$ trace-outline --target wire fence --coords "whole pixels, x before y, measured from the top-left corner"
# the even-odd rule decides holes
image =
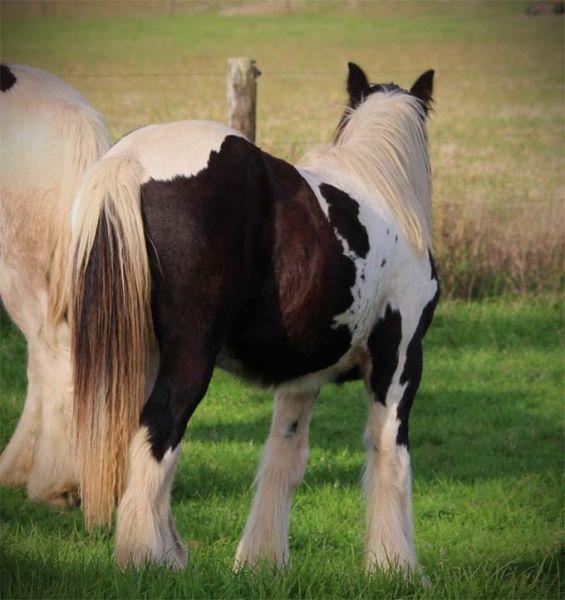
[[[135,72],[113,73],[59,73],[62,78],[72,79],[145,78],[191,78],[195,77],[226,78],[226,72],[200,71],[191,72]],[[288,77],[303,78],[319,75],[336,77],[343,76],[343,71],[302,71],[298,72],[292,71],[268,71],[261,71],[261,79],[270,78]],[[544,130],[540,131],[508,132],[497,133],[496,137],[499,139],[551,137],[565,137],[565,123],[563,123],[560,131],[552,131]],[[276,141],[262,140],[263,143],[275,148],[302,147],[324,143],[329,140],[323,139],[309,139],[305,140],[290,140]],[[458,139],[467,137],[473,139],[491,137],[491,134],[483,134],[461,135],[456,133],[454,137]],[[448,68],[446,69],[438,69],[437,72],[470,72],[463,69]],[[391,68],[388,72],[414,72],[414,70]],[[490,68],[487,72],[494,73],[502,72],[504,71]],[[546,72],[563,73],[559,70],[547,69]],[[532,67],[532,71],[540,69]],[[521,68],[521,72],[528,69]]]
[[[136,72],[106,72],[102,73],[90,72],[63,72],[58,74],[64,79],[126,79],[157,78],[161,79],[172,78],[180,79],[201,78],[226,79],[226,72],[208,70],[196,71],[186,72],[156,72],[152,71]],[[494,208],[509,208],[550,205],[563,202],[564,198],[552,198],[543,197],[536,199],[531,198],[505,201],[498,203],[486,200],[475,200],[460,202],[439,201],[434,204],[435,207],[455,207],[482,206]],[[301,79],[315,77],[343,78],[343,70],[331,69],[314,69],[295,71],[262,69],[260,81],[284,78]],[[550,138],[565,138],[565,122],[562,121],[560,130],[514,131],[497,132],[495,138],[512,140]],[[306,147],[327,143],[329,139],[269,140],[259,136],[258,144],[268,149],[297,149],[303,151]],[[469,74],[473,73],[507,75],[507,79],[516,79],[516,74],[510,74],[504,68],[473,69],[453,67],[435,69],[437,74]],[[453,132],[450,139],[457,141],[493,139],[492,131],[487,133],[479,132],[468,134]],[[556,75],[563,75],[562,69],[550,68],[543,66],[521,67],[520,72],[538,73],[543,76]],[[381,70],[387,73],[414,73],[415,69],[400,67],[381,66]]]
[[[565,137],[565,130],[558,132],[545,131],[516,133],[496,133],[496,139],[520,139],[522,138],[529,139],[541,137]],[[282,147],[281,148],[297,146],[301,147],[327,143],[327,139],[317,139],[278,141],[271,141],[262,139],[260,142],[274,148]],[[491,138],[493,134],[476,134],[458,135],[454,137],[457,139],[464,139],[466,138],[475,140]]]
[[[165,72],[151,72],[119,72],[115,73],[67,72],[58,73],[61,77],[74,78],[119,78],[138,77],[160,78],[177,77],[181,78],[202,77],[226,77],[226,73],[218,71]],[[282,77],[305,78],[314,76],[327,77],[343,77],[343,69],[321,69],[294,71],[260,69],[263,77]],[[476,74],[506,74],[508,78],[516,79],[516,75],[508,73],[507,69],[501,68],[481,68],[471,69],[455,67],[435,68],[437,74],[447,73]],[[563,74],[562,69],[540,65],[528,67],[520,67],[520,73],[527,72],[537,73],[541,76]],[[388,73],[414,74],[418,69],[401,67],[391,67],[387,65],[377,66],[373,70]]]

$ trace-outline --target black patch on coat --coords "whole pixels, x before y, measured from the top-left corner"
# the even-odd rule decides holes
[[[398,364],[399,349],[402,335],[402,322],[400,313],[387,305],[384,315],[375,325],[368,339],[368,349],[371,356],[372,370],[369,382],[372,390],[375,394],[375,400],[386,406],[386,396]]]
[[[324,183],[320,185],[320,192],[327,202],[330,222],[337,230],[340,235],[348,242],[349,246],[354,253],[361,258],[365,258],[369,251],[369,241],[366,229],[359,220],[359,203],[354,200],[346,193],[328,184]]]
[[[7,91],[15,84],[17,80],[15,76],[8,66],[2,64],[0,67],[0,91],[3,92]]]
[[[347,326],[333,327],[334,317],[346,311],[353,304],[352,289],[357,274],[353,261],[343,254],[342,246],[325,216],[312,189],[294,167],[263,152],[243,138],[228,135],[218,152],[212,152],[206,169],[192,177],[180,176],[168,181],[148,181],[141,186],[141,201],[153,284],[152,307],[155,334],[159,346],[160,362],[156,383],[142,413],[141,422],[148,427],[153,454],[158,461],[180,441],[190,418],[206,391],[215,363],[261,383],[272,384],[299,377],[334,365],[350,347],[351,335]]]
[[[431,270],[431,279],[435,280],[438,284],[439,287],[439,280],[438,278],[436,266],[431,251],[428,250],[428,256],[430,264]]]
[[[335,316],[346,311],[353,303],[352,289],[356,278],[355,262],[343,254],[342,246],[325,216],[313,191],[307,182],[293,166],[266,153],[262,153],[268,184],[267,194],[270,211],[264,224],[265,237],[262,252],[262,269],[256,286],[250,290],[250,296],[237,318],[237,324],[227,337],[219,364],[263,385],[277,384],[326,368],[336,363],[350,347],[351,335],[346,325],[333,326]]]
[[[440,292],[439,283],[437,279],[435,266],[431,252],[429,256],[431,268],[431,277],[438,285],[436,292],[433,297],[426,305],[422,311],[416,331],[407,348],[405,364],[400,379],[400,384],[408,384],[399,403],[397,415],[400,422],[397,434],[397,444],[409,446],[408,428],[409,414],[416,393],[420,383],[423,367],[422,341],[431,323],[435,309],[439,300]]]
[[[381,266],[382,269],[385,266],[387,261],[385,260],[387,259],[383,259],[380,266]]]
[[[292,438],[297,433],[298,429],[298,421],[294,421],[287,429],[287,431],[285,435],[285,438]]]
[[[258,273],[264,268],[260,260],[265,217],[268,212],[267,182],[259,150],[241,137],[228,136],[218,152],[211,152],[207,168],[193,177],[179,177],[165,181],[150,180],[141,186],[141,200],[152,279],[152,306],[154,329],[160,352],[160,362],[156,383],[142,413],[141,423],[148,427],[153,454],[158,461],[169,448],[174,448],[183,436],[187,423],[206,391],[223,341],[236,322],[236,317],[257,282]]]

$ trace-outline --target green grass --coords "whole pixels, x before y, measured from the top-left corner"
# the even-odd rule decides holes
[[[208,393],[189,426],[173,490],[173,508],[178,527],[191,552],[188,570],[177,574],[154,568],[139,572],[120,573],[112,564],[112,535],[97,533],[88,538],[78,509],[59,513],[27,501],[24,492],[2,489],[1,591],[4,598],[139,597],[284,597],[563,598],[561,544],[563,537],[563,402],[562,317],[559,301],[546,295],[535,299],[473,303],[448,303],[441,306],[426,340],[425,377],[412,414],[411,437],[414,474],[414,505],[418,553],[433,586],[428,590],[399,578],[365,577],[362,572],[364,510],[359,485],[364,459],[362,432],[366,415],[366,400],[361,384],[325,387],[313,417],[309,469],[295,499],[291,519],[292,566],[286,573],[231,574],[230,567],[250,504],[250,487],[268,429],[271,411],[271,394],[247,387],[223,372],[216,372]],[[7,441],[21,410],[25,387],[24,342],[14,329],[5,323],[2,329],[2,382],[0,403],[3,443]]]

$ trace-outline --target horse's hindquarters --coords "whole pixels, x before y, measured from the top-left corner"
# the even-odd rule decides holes
[[[2,174],[0,193],[0,293],[3,305],[12,319],[24,334],[28,345],[28,387],[24,409],[14,435],[0,458],[0,481],[9,485],[26,485],[31,498],[57,504],[76,503],[78,485],[71,422],[72,387],[68,332],[61,318],[53,325],[48,318],[49,308],[62,290],[61,280],[70,232],[70,210],[72,199],[84,171],[108,146],[108,134],[99,116],[76,91],[46,72],[21,66],[9,67],[3,65],[0,119],[0,167]]]

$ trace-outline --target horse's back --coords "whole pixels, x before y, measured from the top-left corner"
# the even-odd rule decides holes
[[[66,134],[69,129],[69,118],[86,122],[93,129],[98,130],[93,134],[105,142],[101,144],[101,151],[107,147],[106,132],[99,115],[78,92],[53,75],[44,71],[20,65],[9,66],[3,65],[3,90],[1,94],[0,134],[1,138],[0,163],[3,190],[10,189],[19,190],[26,186],[52,188],[60,183],[64,159],[70,158],[65,154]]]
[[[240,133],[220,123],[209,121],[188,120],[164,124],[149,125],[133,131],[125,136],[111,148],[107,156],[125,156],[136,159],[146,172],[147,179],[160,180],[171,180],[177,177],[191,177],[197,175],[207,167],[212,153],[218,153],[225,140],[230,136],[244,139]]]

